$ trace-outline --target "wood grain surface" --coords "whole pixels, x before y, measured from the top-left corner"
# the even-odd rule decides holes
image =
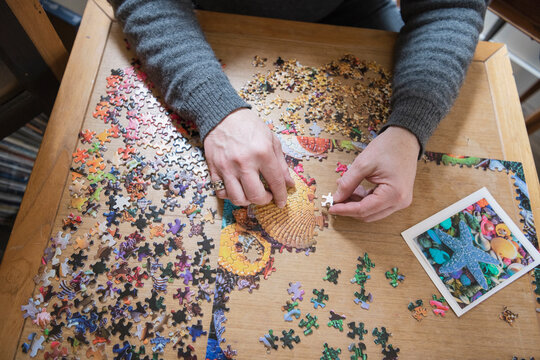
[[[363,321],[370,332],[375,327],[385,326],[393,335],[390,342],[401,349],[400,359],[429,358],[484,359],[538,356],[538,340],[540,333],[529,275],[525,276],[460,318],[448,311],[446,319],[431,314],[419,324],[410,315],[406,304],[419,298],[429,300],[437,290],[399,234],[406,229],[483,186],[487,187],[515,222],[519,224],[519,213],[510,176],[503,173],[419,163],[413,205],[380,222],[369,224],[341,218],[331,219],[329,228],[319,233],[316,253],[306,257],[303,253],[276,254],[276,270],[252,295],[243,290],[231,293],[226,334],[227,343],[239,351],[239,359],[270,358],[320,358],[323,342],[342,349],[340,358],[348,358],[349,337],[326,325],[329,310],[347,314],[347,321]],[[77,134],[82,128],[99,129],[104,123],[91,117],[92,110],[105,88],[105,78],[112,68],[127,66],[131,59],[124,47],[122,30],[100,8],[108,5],[89,1],[87,8],[36,165],[0,270],[0,309],[3,321],[0,330],[7,358],[25,358],[18,345],[36,327],[29,321],[23,322],[20,307],[36,289],[32,280],[39,266],[39,260],[50,236],[58,231],[63,218],[69,213],[68,171],[77,142]],[[502,45],[480,43],[461,92],[451,112],[442,122],[427,146],[428,150],[457,154],[523,161],[533,207],[538,217],[540,202],[536,174],[505,49]],[[396,34],[382,32],[202,12],[198,15],[209,41],[218,56],[226,65],[225,71],[236,88],[240,88],[258,70],[251,66],[253,56],[295,58],[305,65],[319,66],[346,53],[377,62],[390,69],[392,65],[392,48]],[[288,297],[286,287],[290,281],[301,281],[306,291],[324,287],[331,297],[325,310],[314,310],[309,302],[310,294],[306,294],[300,306],[303,313],[310,312],[319,316],[320,328],[306,338],[295,324],[284,323],[280,308]],[[361,310],[352,300],[353,287],[348,281],[354,273],[356,257],[368,251],[376,266],[367,285],[375,298],[370,311]],[[306,172],[317,178],[317,195],[335,191],[335,162],[350,163],[355,155],[334,151],[325,161],[305,161]],[[293,351],[281,348],[269,356],[257,339],[270,329],[279,330],[293,328],[303,338]],[[406,276],[404,283],[393,289],[384,277],[384,272],[396,265]],[[338,286],[322,281],[326,265],[342,269]],[[520,316],[512,327],[497,318],[505,304]],[[373,336],[367,334],[364,341],[370,358],[380,358],[380,348],[373,343]],[[219,239],[220,220],[204,229],[215,239]],[[204,357],[205,339],[200,339],[194,344],[200,357]],[[209,304],[205,304],[203,326],[208,330],[210,311]],[[212,199],[208,205],[219,208],[218,200]]]

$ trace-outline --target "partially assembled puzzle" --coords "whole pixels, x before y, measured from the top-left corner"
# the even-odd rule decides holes
[[[141,359],[145,358],[218,359],[247,358],[241,350],[251,346],[250,352],[290,359],[290,351],[302,351],[304,345],[317,349],[322,359],[366,359],[368,353],[382,353],[385,359],[397,359],[400,349],[394,345],[387,325],[363,318],[377,299],[375,283],[397,291],[407,283],[405,274],[393,263],[382,263],[366,250],[346,254],[355,261],[344,263],[335,254],[345,242],[338,235],[326,210],[333,200],[334,181],[344,173],[356,155],[375,137],[389,114],[390,73],[376,63],[347,55],[319,67],[304,66],[296,60],[276,58],[267,73],[258,73],[239,91],[280,139],[296,188],[290,189],[286,207],[282,210],[273,205],[238,207],[225,200],[222,210],[209,185],[209,176],[196,127],[167,108],[153,91],[153,86],[138,61],[114,69],[96,84],[97,100],[81,132],[58,217],[41,262],[34,293],[21,308],[27,321],[21,339],[21,351],[31,357],[59,358],[66,355],[92,358]],[[520,163],[426,153],[425,161],[495,171],[514,177],[526,237],[536,246],[536,233]],[[245,345],[229,338],[232,328],[243,332]],[[280,306],[268,307],[267,299],[286,298]],[[266,60],[257,56],[253,59],[257,69],[266,68]],[[320,238],[329,231],[337,239],[335,244]],[[245,298],[254,298],[251,308],[240,308]],[[257,327],[244,329],[248,320],[257,321]],[[281,327],[272,329],[254,315]],[[481,273],[470,276],[482,286]],[[374,275],[375,262],[384,276]],[[421,317],[421,304],[412,308]],[[318,176],[323,170],[330,174],[323,179]],[[321,334],[333,334],[324,342]],[[433,258],[446,256],[432,251]],[[483,246],[481,239],[470,246]]]

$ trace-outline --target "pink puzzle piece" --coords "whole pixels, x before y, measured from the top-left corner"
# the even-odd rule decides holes
[[[433,311],[436,315],[445,316],[447,310],[448,312],[449,308],[449,307],[445,305],[444,306],[441,302],[434,300],[430,300],[430,304],[433,308],[434,307]]]

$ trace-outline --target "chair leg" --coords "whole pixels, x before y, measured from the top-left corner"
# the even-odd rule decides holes
[[[538,79],[535,83],[520,96],[520,103],[522,103],[524,102],[531,96],[539,90],[540,90],[540,79]]]
[[[531,115],[525,120],[527,131],[529,135],[540,129],[540,110],[538,110],[533,114]]]

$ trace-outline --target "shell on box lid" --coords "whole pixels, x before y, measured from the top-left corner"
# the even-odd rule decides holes
[[[491,242],[491,246],[494,251],[498,256],[512,260],[518,256],[518,252],[516,248],[511,241],[504,238],[499,237],[495,237]]]
[[[315,244],[315,228],[316,224],[315,205],[313,200],[315,196],[313,189],[307,186],[301,178],[295,173],[291,171],[291,175],[295,183],[295,188],[288,189],[288,199],[285,207],[281,209],[276,206],[273,202],[266,205],[258,206],[253,206],[253,212],[257,220],[266,233],[276,241],[286,246],[301,249],[307,248]]]

